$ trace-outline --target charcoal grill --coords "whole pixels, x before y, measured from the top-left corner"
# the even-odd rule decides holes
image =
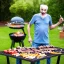
[[[20,47],[22,43],[22,47],[24,47],[24,42],[23,42],[26,36],[26,34],[24,30],[24,24],[25,26],[23,18],[16,16],[17,17],[13,17],[10,21],[10,24],[9,22],[7,26],[12,29],[22,29],[22,30],[24,34],[24,36],[16,36],[12,35],[15,33],[10,33],[9,36],[12,41],[11,46],[11,48],[15,46],[15,43],[19,43],[19,45]]]
[[[22,47],[24,47],[24,43],[23,40],[25,39],[26,35],[25,33],[23,36],[16,36],[12,35],[15,33],[10,33],[9,35],[11,40],[12,40],[11,48],[15,46],[16,45],[14,44],[19,42],[19,46],[21,46],[22,43]]]
[[[12,41],[13,40],[16,42],[20,41],[25,39],[26,34],[25,34],[22,36],[16,36],[12,35],[15,33],[10,33],[9,35]]]

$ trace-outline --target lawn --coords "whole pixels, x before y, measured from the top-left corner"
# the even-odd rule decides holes
[[[23,31],[21,29],[17,30],[19,29],[11,29],[5,26],[6,27],[0,27],[0,50],[2,50],[9,49],[11,44],[11,41],[9,37],[9,33],[19,31]],[[58,47],[64,48],[64,39],[60,39],[59,36],[59,31],[56,27],[56,29],[50,30],[49,33],[50,44]],[[32,45],[28,42],[28,39],[27,28],[26,29],[27,25],[25,25],[25,28],[24,28],[27,35],[24,41],[25,47],[28,47]],[[6,64],[6,57],[1,55],[0,56],[0,64]],[[10,58],[10,64],[16,64],[16,62],[15,58]],[[51,64],[55,64],[56,62],[57,57],[53,57],[51,60]],[[61,56],[60,64],[64,64],[64,55]],[[31,33],[33,39],[34,30],[33,29],[34,26],[31,27]],[[31,64],[28,62],[23,60],[23,64]],[[41,63],[42,64],[46,64],[46,60],[42,60]],[[18,46],[18,44],[14,45],[17,46]]]

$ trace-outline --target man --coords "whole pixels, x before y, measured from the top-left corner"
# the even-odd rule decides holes
[[[49,37],[48,32],[48,28],[52,29],[56,27],[63,22],[63,18],[61,16],[59,20],[56,24],[52,24],[52,19],[50,15],[48,13],[47,15],[48,6],[46,5],[42,5],[44,4],[40,5],[40,13],[34,15],[28,25],[28,33],[29,41],[32,45],[32,47],[36,47],[37,49],[37,47],[43,45],[41,46],[45,45],[49,45],[49,40],[48,35]],[[30,28],[33,23],[34,25],[34,31],[35,31],[34,35],[34,39],[33,42],[30,34]],[[47,64],[50,64],[50,58],[47,58]],[[40,60],[39,62],[38,60],[36,64],[40,64]]]

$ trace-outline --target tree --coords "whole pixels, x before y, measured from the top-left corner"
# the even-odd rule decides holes
[[[9,9],[11,0],[0,0],[1,4],[0,9],[1,9],[0,16],[1,16],[0,21],[4,20],[8,20],[10,18],[9,14],[10,15]]]
[[[60,15],[64,16],[64,6],[63,8],[64,4],[64,0],[50,0],[48,1],[49,11],[48,9],[49,14],[51,14],[53,21],[53,23],[56,23],[58,20],[60,16]]]

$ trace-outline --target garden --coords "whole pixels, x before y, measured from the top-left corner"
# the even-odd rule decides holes
[[[6,1],[8,0],[3,1],[3,0],[1,2],[1,15],[0,24],[2,22],[3,25],[0,25],[0,51],[1,51],[5,50],[10,49],[11,45],[11,40],[9,36],[9,33],[18,32],[18,31],[22,32],[22,30],[20,29],[13,29],[9,28],[6,24],[8,22],[10,22],[10,19],[15,16],[19,16],[23,18],[26,24],[25,23],[24,29],[26,33],[26,38],[24,40],[24,46],[27,47],[31,47],[31,45],[28,41],[28,34],[27,27],[28,23],[34,14],[39,13],[39,5],[42,4],[47,4],[49,7],[48,13],[52,16],[53,23],[57,23],[60,16],[61,14],[63,18],[64,16],[64,9],[63,4],[64,6],[64,0],[59,1],[61,0],[53,0],[55,1],[49,0],[44,1],[46,0],[12,0]],[[60,30],[58,28],[61,26],[62,27],[64,22],[59,26],[52,30],[49,30],[49,35],[50,45],[52,45],[56,47],[63,48],[64,50],[64,39],[60,39]],[[7,62],[5,61],[7,61],[5,56],[1,55],[0,56],[0,64],[7,64]],[[52,57],[51,60],[51,64],[56,64],[57,57]],[[16,59],[11,57],[10,58],[10,64],[16,64]],[[32,25],[31,28],[31,34],[33,40],[34,38],[33,39],[34,34],[34,25]],[[61,55],[60,64],[64,64],[64,55]],[[23,64],[30,64],[30,62],[23,60],[22,59]],[[40,61],[41,63],[42,64],[46,64],[46,59]],[[17,44],[16,42],[15,47],[19,46],[18,42]]]

